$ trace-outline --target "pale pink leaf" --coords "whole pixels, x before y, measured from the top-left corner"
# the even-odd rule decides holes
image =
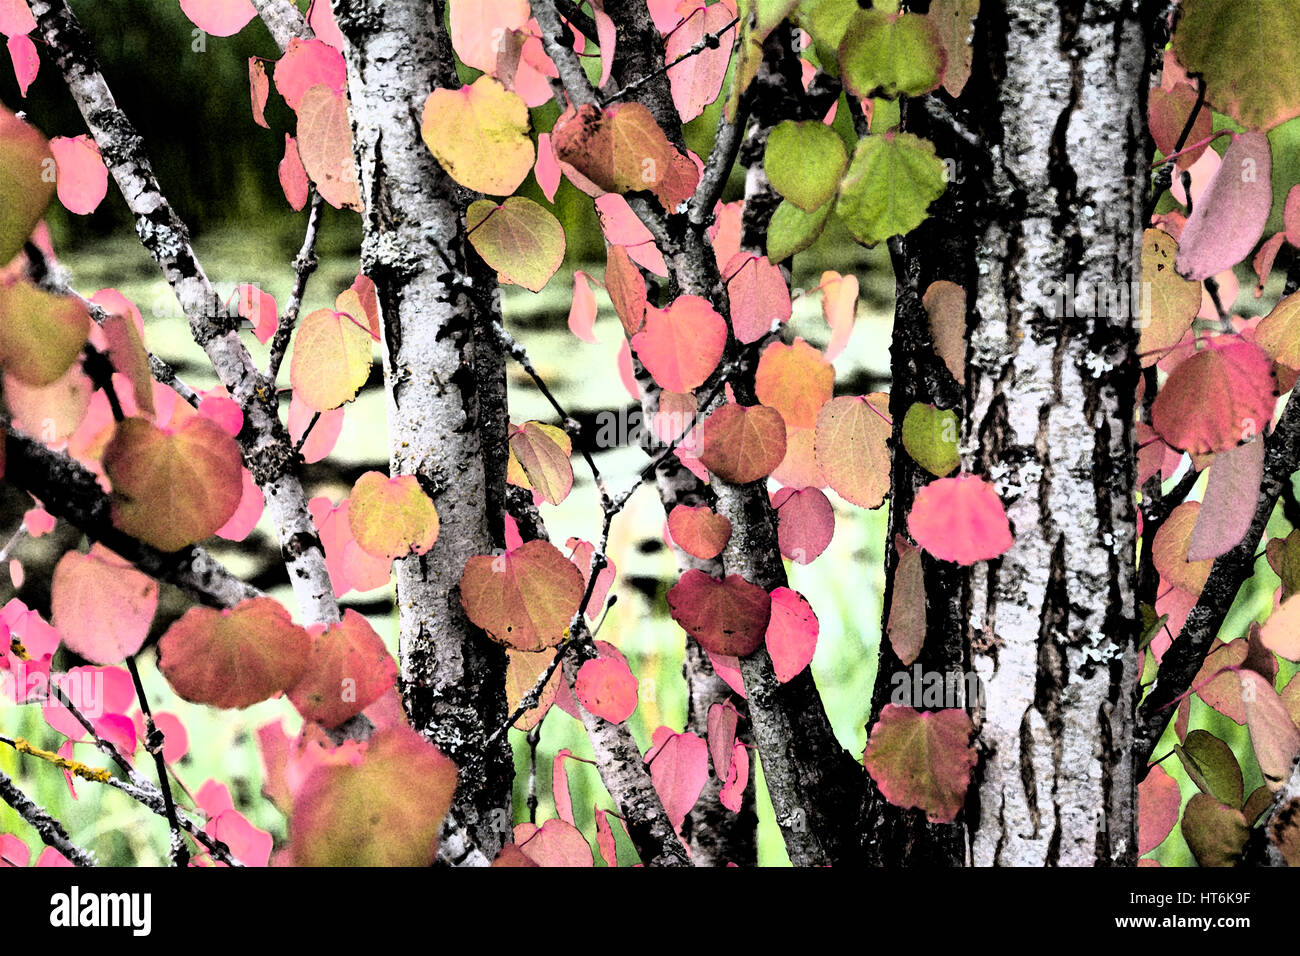
[[[818,618],[805,598],[797,592],[785,587],[778,587],[771,592],[771,616],[765,635],[766,645],[778,682],[785,683],[792,679],[811,663],[816,647],[819,630]]]
[[[1179,238],[1179,247],[1175,265],[1177,271],[1191,281],[1201,281],[1233,266],[1247,257],[1261,237],[1269,214],[1272,198],[1271,175],[1271,150],[1267,136],[1260,132],[1247,132],[1234,136],[1223,156],[1222,164],[1202,196],[1196,201]]]
[[[973,474],[962,474],[955,477],[934,480],[917,492],[908,520],[909,531],[918,544],[937,558],[966,565],[998,557],[1014,544],[1004,507],[992,484]]]
[[[1188,549],[1187,560],[1192,562],[1215,558],[1233,549],[1242,539],[1250,528],[1258,502],[1265,454],[1263,437],[1217,453],[1209,470],[1209,478]]]
[[[55,158],[57,169],[57,193],[61,203],[71,212],[82,215],[89,214],[96,209],[107,193],[108,173],[97,145],[88,135],[83,134],[76,137],[55,137],[50,140],[50,148]]]

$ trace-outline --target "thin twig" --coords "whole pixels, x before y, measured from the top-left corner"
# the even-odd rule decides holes
[[[165,809],[165,814],[171,831],[170,850],[173,865],[183,868],[189,864],[190,854],[182,836],[163,752],[165,737],[155,724],[139,673],[134,654],[125,660],[134,685],[137,698],[145,720],[146,732],[144,747],[154,758]]]
[[[718,49],[722,36],[736,27],[740,19],[738,15],[723,27],[712,33],[706,34],[690,48],[673,61],[652,72],[644,74],[622,88],[602,98],[601,105],[606,107],[635,93],[657,77],[666,73],[683,62],[709,49]]]
[[[266,377],[274,383],[277,378],[299,315],[308,280],[319,264],[315,248],[324,205],[323,199],[318,191],[314,189],[303,244],[294,262],[295,282],[289,299],[281,315],[270,348],[270,355]]]

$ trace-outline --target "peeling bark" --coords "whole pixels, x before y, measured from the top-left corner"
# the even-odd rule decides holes
[[[421,139],[420,118],[425,100],[435,87],[459,88],[440,4],[415,0],[334,0],[334,15],[345,38],[355,151],[365,205],[362,269],[376,283],[381,309],[392,475],[414,475],[435,503],[440,519],[439,539],[432,552],[396,561],[401,689],[411,723],[468,772],[462,774],[440,853],[454,863],[488,864],[511,834],[512,760],[505,734],[484,754],[481,745],[505,719],[505,651],[470,623],[459,603],[458,582],[468,558],[491,552],[500,539],[501,514],[488,512],[488,502],[504,505],[504,469],[489,448],[505,438],[490,431],[504,419],[504,367],[481,332],[500,318],[490,276],[468,266],[463,225],[468,194],[448,177]]]
[[[1135,860],[1136,783],[1132,763],[1136,682],[1134,397],[1138,371],[1131,315],[1065,316],[1047,283],[1101,284],[1102,288],[1127,289],[1140,270],[1147,37],[1131,0],[1006,0],[981,4],[979,31],[987,50],[983,125],[992,160],[988,218],[976,230],[976,323],[968,347],[968,416],[963,428],[963,465],[995,482],[1012,524],[1016,543],[1002,558],[970,568],[966,628],[973,665],[986,687],[986,707],[975,716],[983,764],[968,800],[971,858],[976,865],[1128,865]]]

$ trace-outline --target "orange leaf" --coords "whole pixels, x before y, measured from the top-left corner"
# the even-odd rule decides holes
[[[762,405],[748,407],[730,403],[719,407],[703,421],[700,460],[711,471],[726,481],[743,484],[765,477],[781,464],[786,452],[785,425],[780,412]]]
[[[497,641],[520,650],[536,651],[555,646],[563,639],[580,605],[583,593],[583,577],[577,567],[548,541],[534,540],[502,555],[478,555],[468,559],[460,581],[460,600],[470,620]]]

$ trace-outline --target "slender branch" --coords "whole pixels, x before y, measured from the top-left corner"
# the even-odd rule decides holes
[[[588,105],[597,106],[599,101],[578,57],[571,46],[566,46],[562,41],[565,30],[554,0],[531,0],[530,6],[542,33],[542,42],[546,52],[556,67],[565,90],[574,106]]]
[[[170,853],[174,865],[183,868],[189,864],[190,854],[182,836],[165,760],[163,754],[164,734],[156,727],[134,656],[126,658],[126,662],[145,721],[146,731],[145,750],[153,756],[159,780],[159,788],[163,798],[165,813],[171,832]]]
[[[281,315],[271,344],[269,363],[266,377],[272,382],[276,381],[298,319],[308,280],[319,264],[315,248],[324,205],[323,199],[318,191],[314,189],[303,244],[294,262],[295,282],[289,299]]]
[[[141,778],[126,764],[129,771],[126,781],[105,772],[92,774],[93,782],[99,782],[118,790],[157,815],[166,815],[162,794],[150,784]],[[233,857],[225,843],[210,836],[185,811],[177,810],[177,821],[179,826],[210,853],[213,859],[232,867],[244,867],[243,863]],[[38,751],[25,742],[0,735],[0,742],[20,753],[32,754],[45,759],[44,752]],[[117,762],[123,760],[112,744],[97,737],[94,743],[113,752]],[[84,724],[88,723],[80,712],[65,701],[64,705]]]
[[[1153,686],[1139,707],[1134,746],[1135,770],[1140,780],[1145,777],[1150,759],[1169,719],[1168,708],[1174,705],[1189,688],[1242,585],[1253,572],[1256,554],[1265,528],[1275,508],[1283,487],[1300,466],[1300,398],[1293,392],[1273,433],[1265,438],[1265,465],[1257,508],[1248,531],[1235,547],[1215,560],[1199,599],[1188,615],[1181,631],[1164,656]]]
[[[254,6],[277,45],[282,51],[286,50],[292,38],[311,39],[314,33],[297,7],[289,0],[252,0]]]
[[[75,844],[60,822],[22,792],[8,776],[0,770],[0,797],[20,815],[37,833],[45,844],[59,852],[75,866],[84,867],[96,866],[96,861],[93,854]]]
[[[187,228],[163,196],[140,137],[115,100],[95,60],[91,43],[64,0],[32,0],[30,6],[41,34],[134,218],[138,235],[163,272],[188,319],[194,340],[205,350],[222,384],[245,413],[245,428],[240,437],[245,462],[264,495],[269,515],[277,531],[292,586],[304,618],[311,623],[335,623],[340,617],[317,531],[312,520],[285,427],[278,416],[278,398],[273,384],[260,374],[238,332],[239,319],[225,308],[194,253]]]
[[[3,434],[6,458],[5,479],[15,486],[39,498],[47,511],[77,527],[93,541],[99,542],[152,577],[177,586],[205,605],[222,608],[231,607],[248,598],[262,596],[262,592],[240,579],[202,548],[194,546],[175,552],[162,552],[117,529],[112,523],[110,498],[105,494],[96,477],[79,463],[14,430],[11,425],[5,424]]]
[[[599,43],[599,31],[594,18],[585,13],[573,0],[556,0],[555,6],[559,14],[573,27],[583,34],[590,42]]]
[[[601,100],[601,105],[606,107],[613,103],[633,95],[660,75],[665,74],[674,67],[708,49],[717,49],[720,45],[721,37],[736,27],[740,19],[738,15],[723,27],[712,33],[706,34],[690,48],[670,63],[655,71],[641,76],[621,89],[612,93]]]

